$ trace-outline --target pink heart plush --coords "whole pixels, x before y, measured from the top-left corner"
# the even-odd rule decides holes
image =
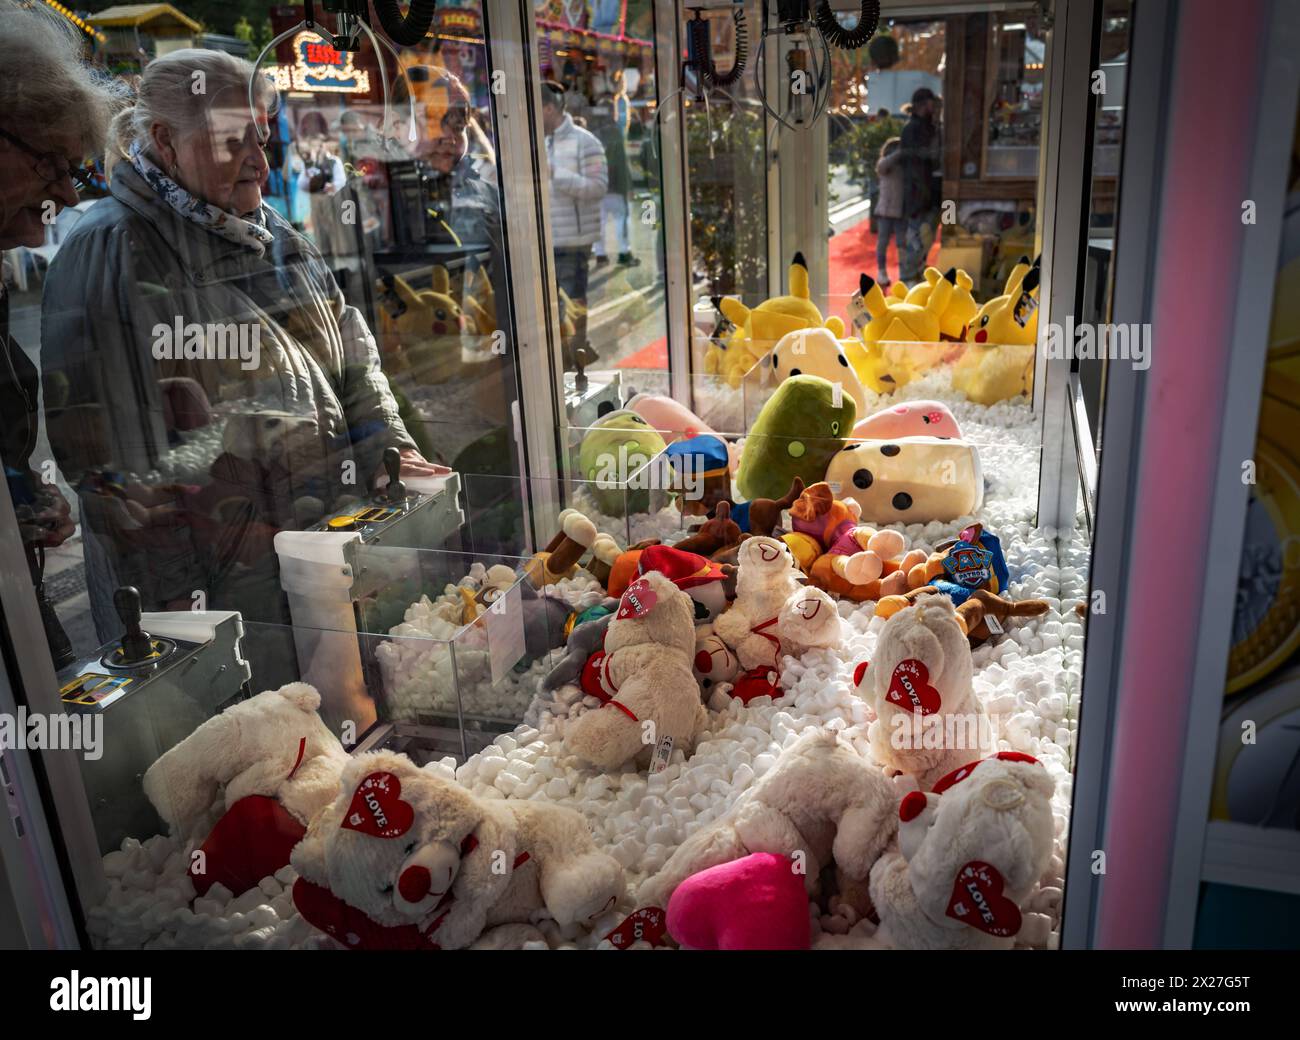
[[[673,892],[667,910],[668,931],[680,946],[696,949],[729,950],[756,949],[809,949],[810,943],[808,900],[802,879],[789,858],[768,853],[758,853],[702,871],[686,879]]]

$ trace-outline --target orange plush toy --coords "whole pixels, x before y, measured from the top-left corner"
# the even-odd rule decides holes
[[[925,563],[926,554],[918,549],[904,555],[905,542],[901,534],[888,530],[878,531],[859,522],[861,511],[855,501],[835,499],[828,483],[819,482],[806,489],[790,508],[793,531],[782,536],[798,564],[814,585],[832,594],[858,602],[879,599],[883,595],[904,594],[908,589],[908,571]]]

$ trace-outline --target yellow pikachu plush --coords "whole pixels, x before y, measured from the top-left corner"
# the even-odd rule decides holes
[[[1012,269],[1003,294],[990,300],[981,307],[969,329],[967,351],[953,367],[953,387],[973,402],[988,405],[1032,393],[1034,360],[1038,322],[1039,265],[1037,261],[1031,266],[1026,257]]]
[[[860,287],[850,300],[849,315],[863,342],[904,342],[935,343],[939,341],[941,329],[941,317],[950,303],[955,287],[955,271],[952,280],[945,276],[929,287],[924,304],[909,303],[895,292],[887,296],[868,274],[860,274]]]
[[[865,343],[859,338],[846,338],[840,342],[853,370],[864,387],[878,394],[890,393],[912,381],[918,373],[910,360],[892,344],[887,354],[885,345],[879,342]]]
[[[704,362],[706,373],[721,375],[733,389],[738,387],[744,375],[773,348],[783,336],[796,330],[827,327],[839,338],[844,333],[843,322],[836,317],[825,319],[810,297],[809,277],[805,257],[797,252],[789,269],[790,294],[774,297],[750,309],[736,299],[727,297],[714,300],[718,309],[735,327],[723,344],[710,343]]]
[[[916,284],[906,294],[904,302],[922,307],[926,306],[935,285],[946,279],[954,285],[948,304],[939,316],[940,339],[947,341],[964,341],[969,324],[977,315],[979,307],[972,294],[973,280],[969,274],[963,270],[952,268],[945,274],[932,266],[924,271],[924,281]]]
[[[1033,345],[1037,340],[1038,318],[1037,310],[1040,269],[1037,259],[1031,266],[1027,258],[1022,257],[1009,274],[1002,295],[993,298],[980,307],[969,326],[967,340],[974,343]]]
[[[466,316],[473,325],[474,330],[481,336],[489,336],[498,329],[494,288],[488,275],[481,268],[476,271],[467,269],[463,277],[461,298]]]
[[[443,383],[461,374],[463,366],[462,354],[467,324],[461,308],[449,292],[450,284],[446,269],[436,265],[433,269],[430,289],[417,291],[401,276],[385,275],[378,280],[376,287],[380,297],[379,330],[385,370],[391,373],[408,372],[416,383],[426,385]]]
[[[848,315],[862,342],[861,350],[845,345],[849,358],[864,385],[879,392],[888,392],[902,386],[943,359],[944,352],[934,345],[940,342],[942,316],[951,303],[955,288],[955,272],[951,281],[946,275],[929,286],[924,304],[908,303],[906,287],[896,282],[889,296],[866,274],[860,275],[860,286],[849,302]]]

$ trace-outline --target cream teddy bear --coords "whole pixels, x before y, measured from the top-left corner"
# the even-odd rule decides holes
[[[941,595],[928,595],[890,617],[881,629],[874,658],[863,673],[859,668],[858,690],[877,714],[869,729],[870,746],[877,761],[890,771],[911,774],[925,790],[941,776],[993,747],[987,715],[973,688],[973,666],[969,644],[950,599]]]
[[[1010,949],[1021,926],[1021,907],[1047,868],[1053,851],[1052,778],[1032,756],[1008,751],[962,767],[936,784],[933,793],[910,792],[899,806],[898,848],[883,855],[870,871],[869,891],[881,923],[877,938],[895,947],[909,949]]]
[[[161,817],[183,841],[203,837],[215,821],[210,811],[219,797],[226,811],[248,795],[274,798],[304,827],[336,795],[339,776],[348,759],[347,753],[319,717],[320,694],[308,684],[296,682],[237,703],[200,725],[192,734],[159,757],[143,776],[143,790]]]
[[[898,798],[894,784],[834,732],[812,730],[795,741],[764,776],[746,791],[719,821],[696,831],[680,846],[660,871],[645,881],[638,892],[638,906],[666,906],[675,888],[694,873],[755,853],[765,852],[792,857],[792,868],[802,871],[807,891],[814,895],[821,870],[833,862],[842,881],[864,885],[873,865],[896,835]]]
[[[840,640],[840,619],[833,600],[823,590],[801,584],[799,571],[787,545],[779,539],[757,535],[744,540],[738,554],[737,593],[734,603],[715,620],[713,636],[733,651],[745,673],[736,684],[731,695],[747,702],[759,695],[775,695],[778,675],[784,655],[798,655],[810,648],[835,646]]]
[[[604,635],[603,649],[590,657],[584,669],[591,677],[583,683],[584,689],[600,690],[605,702],[569,723],[565,738],[566,749],[600,769],[615,770],[633,759],[646,766],[657,744],[671,738],[673,747],[689,751],[696,730],[706,717],[691,664],[696,644],[693,600],[664,575],[650,570],[628,586]]]
[[[472,944],[485,929],[509,923],[528,923],[544,912],[563,926],[591,924],[597,916],[614,908],[626,893],[622,866],[594,846],[582,815],[563,807],[528,801],[478,799],[464,788],[392,751],[377,751],[354,757],[344,770],[335,800],[316,817],[291,857],[300,877],[294,888],[294,903],[306,919],[351,947],[416,946],[456,949]]]

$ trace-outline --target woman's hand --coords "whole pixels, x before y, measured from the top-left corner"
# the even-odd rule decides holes
[[[405,448],[400,450],[401,462],[400,474],[401,478],[415,477],[419,478],[444,476],[449,474],[453,471],[447,466],[428,462],[416,448]],[[383,470],[381,466],[381,475]]]

